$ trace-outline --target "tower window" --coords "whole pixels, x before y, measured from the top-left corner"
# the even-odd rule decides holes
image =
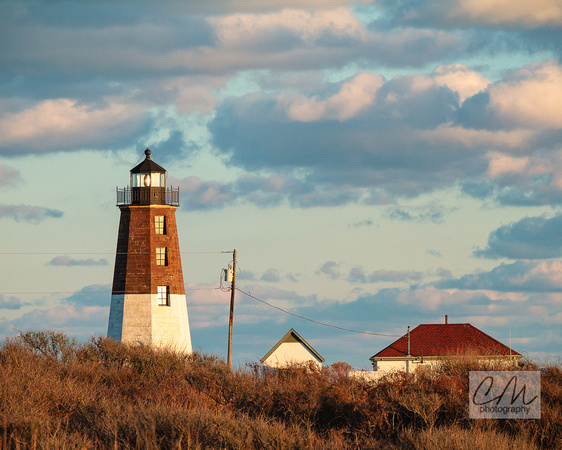
[[[157,247],[156,250],[156,265],[159,266],[166,266],[168,265],[167,252],[167,248],[165,247]]]
[[[155,234],[158,235],[165,235],[166,233],[166,223],[165,216],[156,216],[154,217],[155,221]]]
[[[169,286],[157,286],[157,290],[158,304],[160,306],[170,306],[170,301]]]

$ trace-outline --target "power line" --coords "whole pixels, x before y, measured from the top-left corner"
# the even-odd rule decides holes
[[[0,292],[0,295],[28,295],[51,294],[94,294],[101,293],[106,294],[115,292],[111,290],[100,290],[98,291],[46,291],[12,292]],[[187,291],[208,290],[215,290],[220,289],[217,287],[208,288],[183,288]],[[122,291],[117,291],[116,294],[126,294],[126,292]]]
[[[270,342],[271,344],[272,340],[272,339],[268,332],[260,313],[256,303],[253,300],[253,305],[260,322],[265,334]],[[244,282],[248,291],[248,293],[250,293],[250,289],[244,275],[239,263],[237,263],[237,265],[242,276],[244,280]]]
[[[251,294],[236,288],[237,291],[259,302],[286,314],[320,325],[353,333],[370,335],[392,337],[400,337],[403,335],[398,335],[355,330],[342,327],[322,322],[299,315],[285,310],[269,303],[256,297]],[[52,291],[6,292],[0,292],[0,295],[29,295],[52,294],[71,294],[75,295],[80,294],[104,294],[111,293],[114,291],[108,290],[102,290],[98,291]],[[217,287],[214,287],[212,288],[183,288],[187,291],[208,290],[217,290],[221,288]],[[125,292],[117,292],[120,294],[125,294]]]
[[[125,255],[143,255],[152,254],[149,252],[0,252],[0,255]],[[219,254],[230,253],[232,252],[218,251],[183,251],[179,254]]]
[[[249,297],[286,314],[320,325],[354,333],[371,335],[393,337],[402,337],[402,335],[395,335],[391,334],[379,333],[364,331],[360,331],[346,328],[333,325],[322,322],[292,313],[281,308],[273,305],[254,296],[237,288],[236,290]]]
[[[311,319],[285,310],[258,298],[249,293],[236,288],[236,290],[249,297],[259,302],[286,314],[320,325],[353,333],[371,335],[393,337],[402,337],[398,335],[355,330],[337,326]],[[101,291],[50,291],[16,292],[0,292],[0,295],[18,295],[63,294],[105,294],[114,291],[106,290]],[[71,252],[62,254],[67,255],[119,255],[123,254],[132,255],[143,255],[148,253],[132,253],[128,252],[122,253],[90,252]],[[61,255],[60,252],[0,252],[0,255]],[[215,254],[234,253],[231,251],[222,251],[218,252],[179,252],[182,254]],[[221,287],[216,287],[212,288],[184,288],[186,291],[211,290],[221,289]],[[248,291],[250,290],[241,270]],[[256,311],[261,322],[261,317],[256,307]],[[118,294],[125,294],[125,292],[118,292]]]

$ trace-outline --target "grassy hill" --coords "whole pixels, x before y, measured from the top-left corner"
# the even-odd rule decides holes
[[[0,438],[2,448],[150,448],[307,449],[380,448],[467,449],[490,448],[499,449],[562,448],[562,369],[557,364],[538,368],[530,362],[524,363],[520,370],[542,370],[542,418],[538,420],[472,420],[468,418],[468,374],[470,370],[494,370],[469,359],[447,361],[434,372],[415,376],[404,374],[390,376],[375,385],[347,378],[347,364],[337,363],[319,372],[298,368],[264,374],[259,367],[251,365],[230,371],[221,359],[200,353],[182,355],[146,347],[122,345],[104,338],[94,338],[86,343],[78,343],[63,334],[52,332],[29,332],[6,341],[0,349]]]

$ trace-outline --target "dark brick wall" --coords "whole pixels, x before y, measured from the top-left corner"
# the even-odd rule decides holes
[[[170,286],[170,294],[185,294],[184,287],[179,244],[175,214],[176,206],[120,206],[121,211],[113,283],[113,294],[138,294],[157,293],[157,286],[162,285]],[[166,235],[155,235],[154,216],[161,215],[166,216]],[[156,247],[167,247],[168,265],[164,266],[156,265]]]

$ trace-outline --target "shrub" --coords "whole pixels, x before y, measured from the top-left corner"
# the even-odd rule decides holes
[[[122,344],[103,338],[94,338],[81,344],[57,332],[30,332],[6,341],[0,350],[0,433],[3,448],[260,448],[454,448],[483,448],[485,441],[497,448],[560,448],[562,432],[562,369],[555,365],[542,367],[542,418],[538,420],[469,420],[468,415],[468,372],[491,368],[471,358],[446,360],[434,370],[413,374],[395,373],[382,378],[375,384],[347,377],[349,367],[343,363],[319,370],[305,366],[296,366],[281,370],[262,370],[261,366],[250,365],[231,371],[219,357],[198,353],[182,354],[160,349]],[[518,370],[537,370],[537,365],[525,361]]]

